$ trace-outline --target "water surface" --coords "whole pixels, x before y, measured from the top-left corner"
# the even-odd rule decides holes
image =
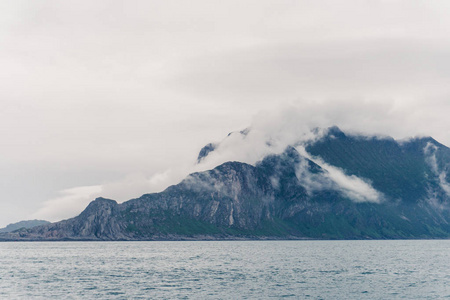
[[[240,241],[154,242],[18,242],[0,243],[0,299],[46,298],[63,299],[93,299],[97,298],[114,299],[240,299],[282,298],[303,299],[427,299],[450,298],[450,240],[403,241]]]

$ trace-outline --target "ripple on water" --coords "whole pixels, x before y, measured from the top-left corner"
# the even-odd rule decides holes
[[[77,242],[45,243],[0,243],[0,299],[20,298],[71,298],[145,299],[149,298],[164,299],[218,298],[223,299],[288,298],[337,299],[386,299],[395,297],[436,299],[450,296],[450,261],[448,257],[450,241],[262,241],[168,242]]]

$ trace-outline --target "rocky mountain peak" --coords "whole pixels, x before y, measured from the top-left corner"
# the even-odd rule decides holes
[[[283,152],[269,154],[253,165],[237,161],[228,161],[211,170],[191,174],[178,184],[172,186],[160,193],[149,194],[120,204],[113,200],[97,197],[78,217],[9,234],[0,235],[0,239],[33,240],[119,240],[265,238],[325,238],[329,239],[378,238],[450,238],[450,149],[428,137],[399,142],[391,138],[364,137],[345,133],[336,127],[330,127],[322,139],[314,139],[307,143],[287,146]],[[202,159],[217,147],[211,144],[202,151]]]

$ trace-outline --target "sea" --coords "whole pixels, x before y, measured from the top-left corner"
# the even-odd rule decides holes
[[[450,240],[419,240],[317,241],[304,240],[300,241],[160,241],[136,242],[0,242],[0,299],[279,299],[283,298],[294,299],[435,299],[450,298]]]

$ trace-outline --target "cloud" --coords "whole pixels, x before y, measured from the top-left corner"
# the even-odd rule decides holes
[[[261,111],[254,116],[247,132],[243,134],[238,131],[232,133],[219,142],[215,150],[211,152],[199,164],[195,164],[195,151],[189,160],[179,161],[164,169],[149,175],[144,172],[129,173],[120,179],[107,181],[99,185],[102,190],[94,195],[79,192],[76,197],[72,195],[71,199],[78,199],[80,205],[73,208],[74,214],[96,196],[114,199],[120,202],[148,193],[162,191],[170,185],[178,183],[191,173],[209,170],[227,161],[237,161],[254,164],[270,154],[281,154],[287,146],[300,145],[318,139],[326,132],[326,128],[336,124],[346,131],[355,134],[362,134],[384,138],[389,132],[385,127],[394,128],[395,136],[402,137],[409,133],[415,133],[414,129],[402,127],[399,123],[409,124],[410,114],[389,101],[365,101],[343,100],[335,103],[311,101],[293,102],[289,105],[281,105],[276,109],[269,111]],[[380,202],[384,197],[371,186],[369,182],[355,176],[347,176],[342,170],[326,164],[318,158],[310,158],[327,171],[327,177],[311,174],[307,174],[301,165],[298,169],[298,178],[310,191],[332,187],[338,189],[348,197],[359,202]],[[446,192],[450,192],[450,185],[446,185],[445,174],[440,171],[441,185]],[[56,197],[50,201],[45,202],[46,207],[56,203]],[[62,204],[67,201],[64,190],[61,199]],[[177,148],[182,151],[181,143]],[[433,155],[429,160],[433,164]],[[379,119],[384,119],[380,124]],[[62,213],[62,217],[68,214]]]
[[[450,139],[448,115],[450,110],[448,83],[450,64],[449,1],[368,1],[350,0],[343,3],[330,0],[308,1],[271,0],[231,1],[139,1],[123,2],[103,1],[59,1],[44,0],[31,2],[0,2],[0,34],[2,41],[0,56],[2,88],[0,92],[0,126],[3,130],[0,152],[0,182],[11,182],[13,170],[23,175],[12,184],[2,185],[2,195],[9,203],[0,215],[0,222],[13,221],[11,214],[27,218],[22,206],[35,207],[70,186],[87,186],[102,185],[110,198],[136,197],[150,185],[150,192],[181,180],[188,172],[209,168],[227,160],[256,161],[267,153],[278,152],[301,132],[302,123],[322,127],[337,125],[343,129],[368,133],[390,135],[399,138],[416,135],[431,135],[449,146]],[[255,130],[245,143],[237,136],[230,139],[201,166],[189,165],[203,145],[251,124]],[[272,137],[272,149],[264,145],[267,136]],[[17,190],[23,185],[29,187],[18,195]],[[282,112],[276,106],[290,107]],[[126,177],[133,177],[136,183],[131,183]]]
[[[370,183],[365,180],[354,175],[347,176],[341,169],[327,165],[321,165],[328,171],[330,179],[332,179],[338,186],[344,195],[345,195],[356,202],[373,202],[378,203],[382,201],[383,197],[382,193],[373,188]]]
[[[283,152],[287,146],[301,142],[309,141],[320,138],[324,131],[322,129],[316,130],[313,125],[319,123],[304,118],[303,112],[293,105],[288,106],[283,106],[270,112],[266,111],[262,111],[255,116],[250,126],[245,130],[245,134],[239,131],[233,132],[217,144],[216,148],[205,157],[196,167],[197,170],[203,170],[210,169],[218,165],[227,161],[237,161],[254,164],[269,154],[278,154]]]
[[[249,126],[249,132],[245,135],[235,132],[228,136],[218,143],[216,149],[207,156],[200,164],[204,169],[211,168],[226,161],[235,160],[253,164],[268,154],[281,153],[287,146],[319,138],[324,131],[313,131],[317,128],[322,129],[337,125],[343,130],[348,133],[372,136],[383,138],[390,136],[399,139],[420,135],[430,135],[443,132],[436,129],[444,125],[446,118],[430,114],[416,114],[417,111],[428,111],[428,105],[444,107],[443,111],[437,114],[444,114],[447,110],[441,102],[437,101],[426,105],[420,102],[407,104],[402,102],[387,100],[344,99],[337,101],[315,101],[311,100],[293,101],[289,104],[281,104],[269,110],[262,110],[253,116],[252,122]],[[415,117],[428,120],[416,122]]]
[[[91,201],[98,197],[102,197],[115,200],[119,203],[135,198],[139,197],[144,194],[163,191],[170,185],[178,183],[194,170],[193,164],[189,163],[177,165],[177,168],[170,168],[147,177],[144,173],[131,173],[119,180],[109,181],[102,184],[90,186],[80,186],[62,190],[57,193],[58,195],[46,201],[43,201],[40,208],[30,216],[33,218],[38,218],[53,221],[57,221],[68,218],[74,217],[83,211]]]
[[[296,146],[297,151],[320,166],[327,172],[315,174],[308,171],[307,161],[303,159],[297,167],[297,176],[300,182],[310,193],[323,189],[336,189],[354,201],[359,202],[373,202],[378,203],[382,201],[384,197],[382,193],[373,188],[369,182],[354,175],[348,176],[341,169],[327,164],[319,158],[310,156],[304,148],[304,144],[320,138],[327,130],[315,126],[332,125],[333,120],[316,118],[312,111],[318,107],[313,105],[307,110],[302,110],[297,107],[292,106],[268,113],[262,113],[257,115],[246,133],[234,132],[218,143],[216,149],[212,152],[200,163],[198,168],[210,168],[227,161],[234,160],[253,164],[270,154],[278,154],[284,151],[287,146]],[[341,106],[333,109],[346,109]],[[272,183],[277,184],[275,177]]]
[[[319,174],[312,174],[306,171],[304,167],[300,164],[297,168],[297,175],[301,183],[305,184],[307,189],[314,191],[324,189],[334,189],[340,192],[345,196],[356,202],[370,202],[379,203],[384,200],[384,195],[373,187],[368,181],[353,175],[346,175],[342,169],[333,166],[326,163],[319,157],[313,157],[307,152],[303,146],[297,146],[296,149],[301,155],[309,159],[321,167],[326,172]]]
[[[447,196],[450,196],[450,184],[447,180],[447,173],[443,170],[439,170],[441,169],[438,164],[437,162],[436,153],[439,149],[440,148],[433,143],[429,142],[426,145],[423,150],[426,157],[426,162],[428,163],[432,170],[435,175],[438,176],[440,186]]]
[[[314,192],[329,189],[336,189],[336,186],[333,181],[330,177],[326,169],[323,169],[324,172],[316,173],[312,173],[309,168],[309,163],[303,154],[300,163],[296,167],[296,176],[299,182],[306,190],[309,195],[312,195]],[[298,150],[298,146],[296,149]]]
[[[102,191],[102,186],[95,185],[97,186],[85,186],[66,189],[59,192],[60,195],[44,202],[41,208],[33,214],[33,218],[42,219],[50,221],[59,221],[59,220],[73,217],[84,209],[94,197]]]

